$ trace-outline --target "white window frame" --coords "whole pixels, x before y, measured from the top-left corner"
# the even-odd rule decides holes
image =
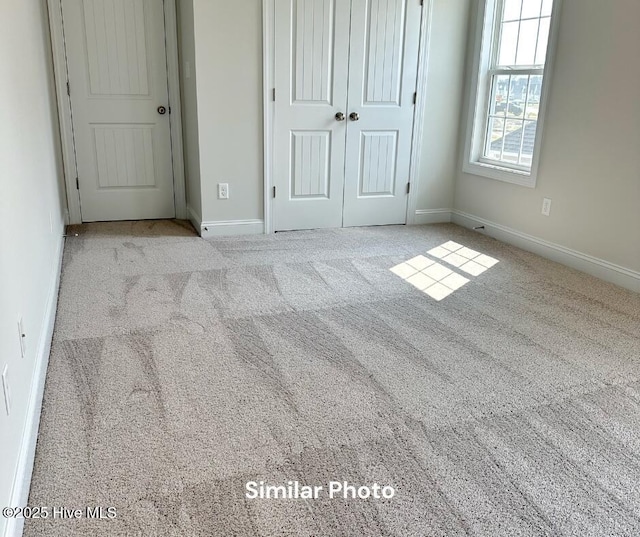
[[[469,107],[463,162],[463,171],[472,175],[480,176],[535,189],[537,178],[545,119],[547,112],[548,95],[551,84],[562,0],[554,0],[552,9],[549,36],[544,70],[526,69],[515,71],[490,69],[492,55],[495,51],[498,34],[495,30],[497,16],[504,0],[482,0],[478,5],[476,36],[473,54],[473,73],[470,86]],[[484,157],[484,147],[490,102],[491,86],[491,78],[492,74],[544,74],[531,168],[523,166],[491,160]]]

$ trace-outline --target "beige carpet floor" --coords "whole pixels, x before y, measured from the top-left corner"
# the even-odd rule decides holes
[[[640,296],[454,225],[353,229],[202,240],[185,224],[170,221],[85,225],[72,230],[80,235],[67,239],[53,347],[49,365],[30,500],[30,506],[115,507],[116,519],[27,521],[25,536],[372,536],[640,536]],[[393,486],[396,495],[390,499],[253,500],[245,498],[245,483],[261,480],[274,485],[297,479],[301,484],[324,486],[333,480]]]

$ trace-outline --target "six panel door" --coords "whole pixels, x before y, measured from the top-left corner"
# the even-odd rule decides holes
[[[169,114],[168,109],[168,93],[163,0],[62,0],[64,27],[82,216],[84,222],[98,221],[173,218],[175,214]],[[165,106],[164,116],[157,110]]]

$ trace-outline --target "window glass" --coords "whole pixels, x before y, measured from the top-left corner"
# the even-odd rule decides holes
[[[498,13],[492,42],[497,44],[498,50],[492,55],[495,63],[488,66],[489,101],[487,109],[483,158],[519,168],[530,168],[533,158],[544,73],[544,67],[549,36],[552,0],[497,0]]]

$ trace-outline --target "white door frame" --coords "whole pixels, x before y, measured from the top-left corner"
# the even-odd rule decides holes
[[[273,233],[273,150],[275,55],[275,0],[263,0],[263,97],[264,119],[264,225],[266,234]],[[428,60],[429,52],[430,26],[432,18],[432,0],[423,0],[423,6],[420,35],[417,81],[417,99],[415,107],[411,154],[410,175],[411,188],[409,192],[406,224],[410,225],[415,223],[417,200],[417,194],[419,190],[421,152],[426,102]],[[421,0],[411,0],[410,1],[421,2]]]
[[[68,211],[68,224],[82,224],[80,197],[76,181],[78,177],[73,134],[71,101],[68,91],[68,77],[61,0],[47,0],[57,99]],[[186,192],[185,185],[179,69],[176,0],[163,0],[165,25],[169,104],[171,109],[170,122],[173,169],[175,211],[177,219],[187,219]]]

